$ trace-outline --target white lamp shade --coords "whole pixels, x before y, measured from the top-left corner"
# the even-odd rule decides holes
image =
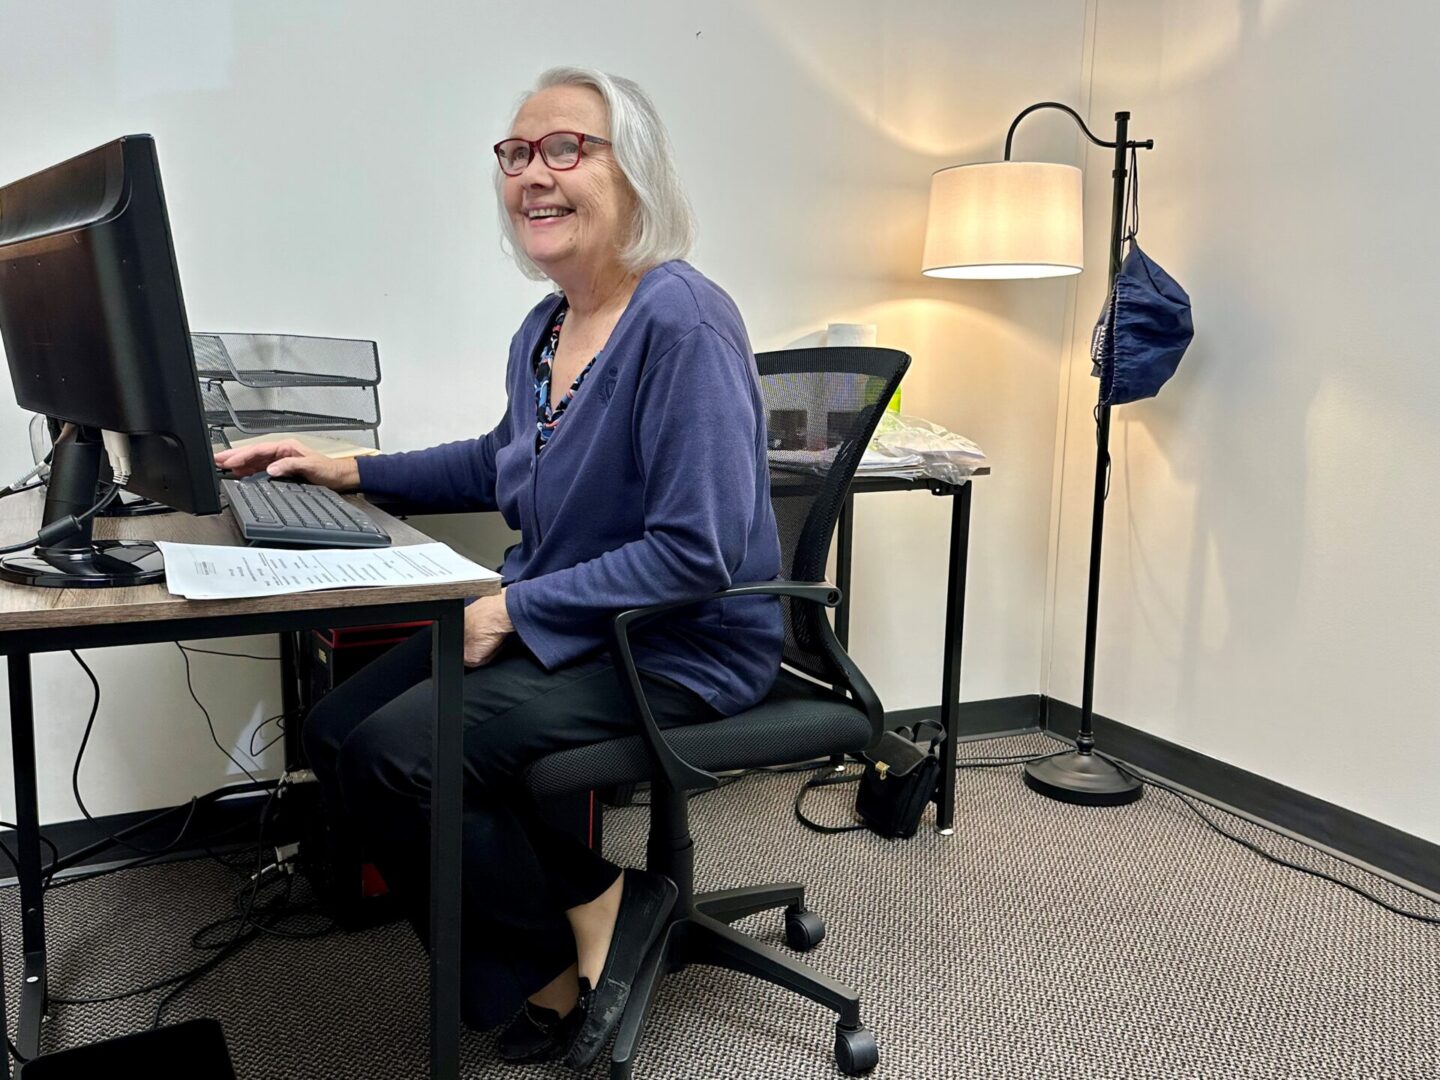
[[[985,279],[1053,277],[1079,273],[1083,269],[1082,174],[1077,167],[1047,162],[992,162],[947,168],[933,174],[922,272],[935,277]]]

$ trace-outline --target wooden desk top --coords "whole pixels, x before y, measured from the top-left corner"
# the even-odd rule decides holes
[[[172,596],[163,584],[135,587],[67,589],[32,587],[0,581],[0,633],[12,629],[57,628],[127,622],[356,607],[490,595],[499,591],[498,580],[455,584],[327,590],[260,598],[194,601]],[[97,539],[163,540],[188,543],[241,546],[242,540],[228,511],[216,516],[197,517],[182,513],[96,519],[94,533]],[[0,547],[22,542],[36,535],[43,508],[43,490],[18,493],[0,501]],[[346,498],[365,507],[398,547],[430,542],[429,538],[404,522],[366,504],[358,495]]]

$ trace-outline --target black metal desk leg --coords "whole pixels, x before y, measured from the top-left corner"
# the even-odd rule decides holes
[[[46,952],[38,813],[36,768],[30,659],[28,654],[10,654],[8,658],[9,688],[16,808],[18,875],[20,885],[23,964],[23,980],[17,1017],[16,1049],[26,1058],[37,1057],[40,1047],[40,1032],[47,996]]]
[[[835,610],[834,623],[835,634],[842,648],[848,649],[849,644],[848,637],[851,602],[851,578],[853,543],[853,494],[847,494],[841,506],[837,524],[836,582],[841,594],[840,601]],[[838,771],[844,768],[846,758],[844,754],[831,755],[830,763]],[[835,689],[844,691],[842,687],[836,685]]]
[[[3,935],[0,935],[0,1031],[8,1041],[9,1025],[5,990],[6,986],[3,957]],[[0,1080],[10,1080],[10,1054],[8,1044],[0,1049]]]
[[[963,641],[963,630],[972,483],[964,482],[952,497],[952,516],[943,662],[943,688],[939,718],[947,736],[943,746],[940,786],[937,799],[936,826],[943,835],[953,834],[957,746],[957,727]]]
[[[841,507],[837,525],[836,580],[842,596],[835,612],[834,626],[836,637],[842,648],[849,649],[848,637],[851,603],[851,575],[853,544],[853,523],[854,495],[847,495]]]
[[[9,1027],[7,1004],[5,989],[7,985],[5,974],[3,955],[4,949],[3,935],[0,935],[0,1032],[8,1041]],[[0,1080],[10,1080],[10,1057],[8,1044],[0,1049]]]
[[[283,739],[283,769],[287,771],[300,768],[303,760],[302,739],[303,726],[302,703],[309,694],[303,694],[300,680],[301,660],[300,654],[308,642],[307,636],[300,632],[286,631],[279,634],[281,673],[282,711],[285,717]]]
[[[459,1080],[461,960],[462,756],[463,605],[457,600],[435,622],[432,643],[432,671],[435,709],[432,754],[430,933],[431,991],[431,1080]]]

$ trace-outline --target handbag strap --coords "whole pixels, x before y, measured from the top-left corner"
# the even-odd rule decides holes
[[[807,828],[818,833],[831,834],[857,831],[867,827],[862,823],[840,826],[830,826],[821,824],[806,817],[802,809],[802,803],[810,792],[815,788],[859,782],[863,774],[837,774],[830,771],[830,766],[826,767],[804,782],[796,796],[794,803],[794,813],[798,821]]]
[[[932,755],[936,753],[937,749],[945,740],[947,736],[945,728],[936,720],[922,720],[915,727],[915,742],[920,743],[922,730],[928,727],[934,729],[934,734],[927,749],[927,753]]]
[[[946,731],[939,721],[926,719],[920,721],[912,727],[908,725],[892,729],[898,734],[902,734],[910,740],[918,745],[922,742],[924,730],[928,728],[933,729],[934,733],[927,748],[926,753],[934,754],[938,746],[943,743],[946,737]]]

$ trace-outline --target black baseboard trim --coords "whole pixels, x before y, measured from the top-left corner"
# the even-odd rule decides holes
[[[958,707],[955,738],[960,741],[979,737],[1018,733],[1040,729],[1041,695],[1033,694],[960,703]],[[886,728],[912,725],[923,720],[939,720],[940,710],[938,706],[886,711]]]
[[[1435,893],[1440,893],[1440,846],[1276,782],[1097,714],[1094,719],[1097,749],[1156,776]],[[1021,695],[960,704],[955,739],[962,741],[1042,730],[1069,740],[1078,732],[1080,710],[1076,706],[1041,695]],[[236,840],[253,844],[266,795],[256,794],[223,799],[198,811],[191,835],[215,835],[234,827]],[[46,825],[42,831],[66,856],[156,813],[149,811]],[[133,840],[143,847],[159,847],[172,839],[184,818],[179,812]],[[939,717],[937,706],[886,712],[886,725],[892,728]],[[86,860],[83,866],[103,865],[135,857],[125,848],[111,848]],[[160,862],[197,857],[204,849],[188,842]],[[0,886],[14,884],[14,868],[0,863]],[[0,832],[0,842],[14,852],[14,832]],[[49,862],[48,847],[41,854]]]
[[[1096,714],[1093,723],[1097,750],[1150,773],[1350,857],[1434,893],[1440,893],[1440,846],[1310,795],[1155,736],[1125,724]],[[1078,731],[1081,709],[1068,703],[1041,697],[1041,721],[1048,732],[1073,740]]]
[[[200,804],[184,839],[176,849],[152,860],[154,864],[194,858],[205,854],[201,838],[213,838],[212,849],[218,852],[248,847],[253,850],[258,834],[260,817],[269,795],[261,793],[240,795]],[[41,834],[55,845],[63,859],[164,811],[164,808],[42,825]],[[126,839],[143,849],[157,850],[172,842],[184,822],[189,804],[171,809],[168,817]],[[112,845],[85,858],[59,875],[59,880],[70,874],[126,862],[142,857],[138,852],[122,845]],[[0,887],[16,883],[16,869],[0,851]],[[15,831],[7,829],[0,833],[0,841],[11,853],[17,850]],[[273,821],[267,832],[267,841],[283,842],[278,829]],[[48,844],[41,843],[41,856],[47,866],[54,855]]]

